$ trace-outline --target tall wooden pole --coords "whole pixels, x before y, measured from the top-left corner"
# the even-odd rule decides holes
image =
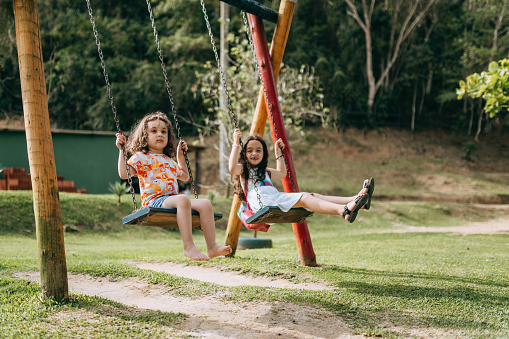
[[[274,142],[280,137],[286,146],[283,150],[288,171],[287,175],[282,181],[285,192],[299,192],[296,175],[291,154],[291,149],[286,134],[284,123],[279,104],[275,79],[267,44],[262,20],[251,14],[247,14],[254,46],[265,87],[268,103],[266,101],[267,111],[273,113],[268,116],[271,122],[271,130]],[[317,266],[309,232],[307,226],[306,220],[300,223],[293,223],[293,229],[302,265],[309,266]]]
[[[296,0],[282,0],[280,4],[279,15],[279,19],[276,25],[270,50],[270,56],[276,85],[282,61],[288,38]],[[264,135],[267,118],[267,110],[263,88],[261,88],[259,93],[258,100],[252,124],[250,133],[262,136]]]
[[[44,297],[52,297],[59,300],[68,298],[68,287],[62,217],[58,192],[57,179],[53,146],[50,125],[40,34],[38,13],[36,0],[13,0],[22,96],[27,145],[33,192],[34,208],[40,265],[41,286]]]

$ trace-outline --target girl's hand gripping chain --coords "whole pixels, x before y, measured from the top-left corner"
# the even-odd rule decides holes
[[[183,155],[183,151],[186,151],[187,153],[188,148],[187,143],[182,139],[180,139],[178,145],[177,150],[177,154],[179,155]]]
[[[283,157],[283,151],[285,147],[285,145],[281,138],[279,138],[275,143],[275,152],[276,160],[277,160],[282,157]]]
[[[241,133],[240,129],[235,129],[233,137],[233,146],[239,146],[242,136],[242,131]]]
[[[121,150],[122,150],[122,146],[126,144],[126,139],[124,135],[120,133],[116,133],[116,146]]]

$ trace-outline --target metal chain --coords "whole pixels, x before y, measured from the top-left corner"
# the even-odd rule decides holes
[[[161,67],[163,72],[166,88],[169,98],[171,104],[171,108],[177,132],[177,136],[179,140],[179,145],[182,137],[176,111],[171,88],[167,73],[163,55],[158,34],[156,29],[155,20],[150,2],[150,0],[146,0],[148,10],[152,26],[158,53],[159,53],[159,59],[161,63]],[[182,150],[184,155],[187,168],[190,176],[190,180],[193,188],[194,194],[196,199],[198,199],[198,195],[196,190],[196,186],[193,177],[192,172],[186,150]]]
[[[122,134],[120,127],[119,120],[117,115],[117,111],[116,107],[114,103],[113,96],[108,74],[106,70],[106,67],[103,54],[101,47],[97,29],[90,2],[90,0],[86,0],[88,9],[88,13],[90,17],[90,21],[92,24],[93,32],[98,50],[99,57],[101,61],[101,65],[103,69],[103,73],[105,80],[112,110],[114,116],[114,120],[117,128],[118,133]],[[137,210],[137,203],[135,197],[135,193],[130,172],[130,168],[128,164],[127,153],[124,145],[122,145],[122,149],[123,155],[125,162],[126,171],[128,176],[128,181],[130,188],[130,192],[132,196],[133,206],[134,210]]]
[[[214,38],[205,5],[204,0],[200,0],[202,6],[202,10],[208,31],[214,54],[219,71],[224,90],[227,97],[228,107],[230,115],[236,129],[239,129],[237,119],[231,104],[231,99],[223,70],[217,50],[215,43]],[[252,179],[257,196],[257,198],[261,208],[265,205],[262,203],[258,188],[254,179],[251,174],[251,167],[249,163],[246,155],[244,149],[242,140],[240,140],[239,143],[241,150],[241,156],[247,165],[248,169],[248,178]],[[246,189],[247,192],[247,186]]]
[[[238,123],[231,103],[231,99],[225,77],[224,72],[220,60],[215,43],[214,38],[209,20],[206,9],[205,5],[204,0],[200,0],[202,6],[202,10],[208,31],[209,36],[213,49],[216,61],[219,71],[225,93],[227,97],[228,107],[230,115],[236,129],[238,129]]]
[[[258,59],[256,55],[248,22],[247,17],[245,11],[242,11],[243,18],[244,22],[247,32],[248,39],[250,44],[252,53],[254,58],[258,74],[263,90],[266,102],[269,109],[270,116],[272,121],[274,121],[274,117],[272,109],[272,105],[269,100],[266,88],[262,76],[260,68],[258,63]],[[296,185],[290,172],[289,167],[288,161],[282,149],[283,160],[284,159],[287,172],[291,182],[294,192],[298,192]],[[276,135],[276,139],[279,139],[278,131],[275,123],[272,123]]]

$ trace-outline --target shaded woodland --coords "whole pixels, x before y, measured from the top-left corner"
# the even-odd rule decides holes
[[[278,85],[282,111],[294,128],[316,125],[338,128],[353,125],[360,127],[387,126],[414,130],[435,127],[472,135],[489,127],[490,121],[484,112],[482,99],[457,99],[458,82],[473,73],[483,71],[491,61],[507,58],[509,51],[509,0],[298,0]],[[54,127],[83,130],[115,130],[115,124],[85,1],[55,0],[39,0],[38,4],[50,116]],[[171,112],[146,3],[140,0],[108,1],[91,1],[121,126],[124,131],[146,113],[155,110]],[[219,83],[218,72],[199,0],[157,0],[151,2],[178,114],[186,133],[214,134],[223,116],[219,108]],[[247,126],[256,104],[259,82],[239,9],[231,8],[229,25],[229,46],[230,66],[228,70],[233,106],[242,126]],[[12,2],[1,0],[0,5],[0,119],[14,119],[23,116],[21,98]],[[215,39],[219,40],[219,0],[205,0]],[[265,22],[267,40],[271,42],[274,24]],[[278,10],[279,1],[260,1],[265,5]]]

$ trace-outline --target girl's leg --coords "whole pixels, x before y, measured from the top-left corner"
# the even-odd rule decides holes
[[[212,258],[229,254],[233,251],[230,246],[221,246],[216,243],[215,234],[215,224],[212,205],[210,201],[206,199],[191,199],[191,208],[199,212],[200,216],[200,222],[207,246],[207,254],[209,258]]]
[[[356,198],[357,196],[344,197],[334,196],[328,196],[315,193],[312,193],[313,196],[319,199],[320,199],[337,204],[341,204],[343,205],[347,204]],[[359,193],[357,194],[359,195],[364,194],[368,192],[368,188],[363,187]],[[366,184],[370,180],[366,180],[365,179],[364,184]]]
[[[183,254],[191,259],[199,261],[206,261],[210,258],[197,249],[194,243],[192,236],[191,204],[189,197],[185,195],[173,195],[175,196],[170,196],[165,199],[161,207],[166,208],[177,208],[177,221],[183,244]]]
[[[356,196],[347,197],[331,196],[327,196],[320,194],[315,193],[311,193],[314,197],[322,200],[330,202],[336,204],[341,204],[343,205],[348,203],[355,199]]]
[[[344,210],[345,204],[337,204],[326,200],[320,199],[308,193],[303,193],[301,199],[292,207],[302,207],[307,208],[317,213],[322,214],[334,214],[342,216],[344,215]],[[355,200],[351,200],[346,204],[349,210],[353,210],[356,206]],[[348,215],[346,221],[349,217]]]

